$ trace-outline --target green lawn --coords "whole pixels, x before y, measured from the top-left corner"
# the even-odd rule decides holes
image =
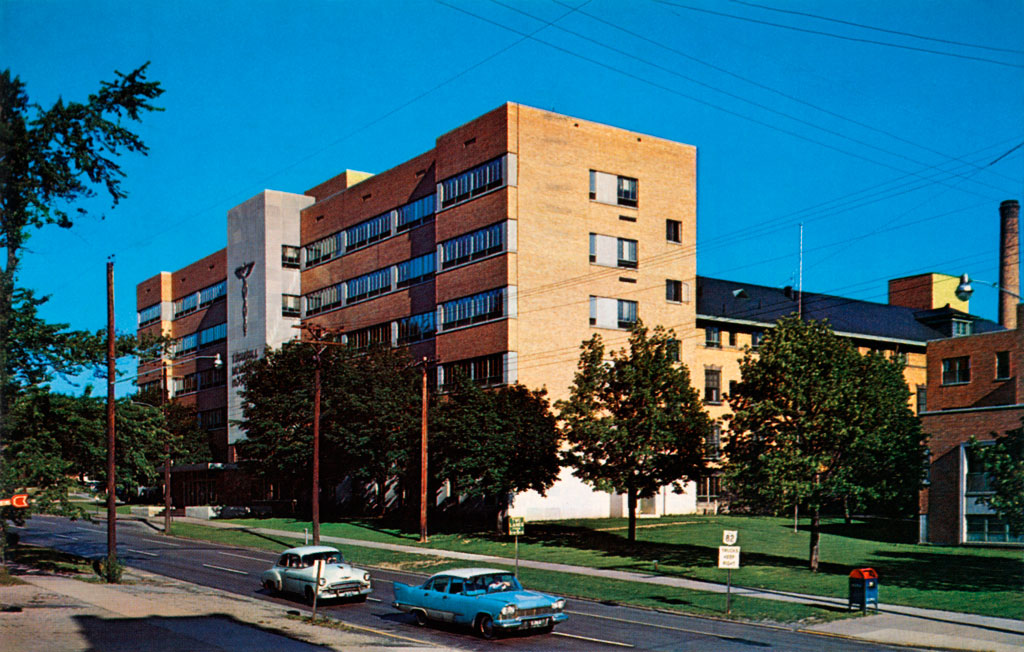
[[[848,527],[841,519],[825,521],[818,574],[807,570],[809,533],[804,529],[794,534],[790,519],[720,515],[672,517],[639,521],[638,540],[634,545],[626,541],[625,519],[604,519],[527,523],[526,535],[520,538],[520,558],[564,563],[599,568],[653,572],[656,559],[659,573],[724,583],[726,572],[715,568],[723,529],[738,530],[742,569],[733,572],[733,584],[846,598],[849,570],[860,567],[873,567],[880,575],[880,598],[883,602],[1020,619],[1024,617],[1024,549],[938,547],[898,542],[914,538],[907,524],[856,521]],[[511,557],[514,549],[511,537],[480,533],[432,535],[430,543],[422,546]],[[322,524],[321,533],[325,535],[419,546],[416,535],[376,526],[370,521]],[[231,522],[244,526],[302,532],[310,523],[288,519],[239,519]]]

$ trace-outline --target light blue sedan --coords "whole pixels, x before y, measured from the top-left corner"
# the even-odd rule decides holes
[[[398,582],[394,583],[395,607],[416,617],[417,624],[424,625],[430,620],[470,625],[482,638],[492,639],[498,631],[529,631],[550,632],[555,624],[565,621],[568,617],[564,612],[565,600],[537,592],[525,590],[512,572],[486,568],[453,569],[436,574],[417,587]]]

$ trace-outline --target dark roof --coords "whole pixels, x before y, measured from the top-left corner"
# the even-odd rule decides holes
[[[941,327],[953,317],[973,321],[975,333],[1003,330],[1000,324],[947,307],[927,311],[804,291],[802,299],[803,314],[807,320],[827,320],[835,331],[862,335],[866,337],[897,339],[922,342],[950,337]],[[793,288],[775,288],[752,284],[697,276],[697,318],[722,318],[770,324],[782,317],[794,314],[798,311],[798,292]]]

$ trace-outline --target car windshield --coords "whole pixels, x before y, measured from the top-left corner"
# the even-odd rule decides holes
[[[336,551],[325,551],[310,554],[305,556],[303,559],[308,565],[312,565],[318,560],[322,560],[327,564],[335,564],[342,563],[343,559],[341,553]]]
[[[475,576],[466,581],[465,589],[467,592],[474,591],[485,591],[489,593],[501,591],[518,590],[522,589],[521,585],[512,573],[490,573],[483,575]]]

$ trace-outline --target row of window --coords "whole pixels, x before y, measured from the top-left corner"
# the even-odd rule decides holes
[[[962,357],[947,358],[942,360],[942,385],[968,384],[971,380],[971,371],[970,356],[960,356]],[[1000,381],[1007,380],[1011,377],[1010,360],[1010,351],[995,352],[995,375],[994,380]]]
[[[138,311],[138,327],[142,327],[160,320],[162,315],[161,304],[158,303]]]
[[[720,328],[716,326],[709,326],[705,328],[705,346],[709,348],[722,348],[722,332]],[[764,332],[760,330],[756,330],[751,333],[751,348],[757,349],[761,346],[764,336]],[[733,347],[738,346],[738,333],[731,330],[728,334],[728,346]]]
[[[172,318],[175,319],[187,315],[223,299],[227,292],[227,281],[224,280],[204,288],[197,292],[191,293],[173,301]],[[140,326],[142,321],[142,312],[140,312]],[[152,310],[152,306],[146,310]]]
[[[422,198],[376,216],[318,240],[305,246],[302,250],[305,255],[304,267],[310,267],[336,258],[432,220],[435,212],[435,199],[433,194]],[[299,258],[297,248],[287,246],[282,252],[282,262],[285,266],[296,267],[303,263]]]
[[[438,184],[438,192],[441,208],[447,208],[503,186],[506,184],[507,156],[497,158],[445,180]]]
[[[174,395],[195,392],[201,390],[224,386],[226,385],[227,371],[226,366],[222,366],[203,370],[174,378],[172,386]]]
[[[637,302],[635,301],[594,296],[590,296],[590,325],[600,328],[629,329],[637,320]]]
[[[171,353],[172,357],[178,357],[192,352],[215,343],[226,339],[227,335],[227,326],[226,321],[211,327],[175,339],[171,346]]]
[[[203,430],[211,430],[223,428],[227,426],[227,412],[226,408],[216,408],[209,410],[201,411],[197,413],[197,419],[199,428]]]
[[[305,315],[313,315],[335,308],[365,300],[430,279],[439,271],[506,251],[509,238],[508,229],[512,228],[509,222],[500,222],[440,243],[436,251],[317,290],[306,295]],[[297,316],[302,313],[294,313],[296,307],[293,303],[282,307],[283,312],[289,309],[292,313],[287,316]]]

